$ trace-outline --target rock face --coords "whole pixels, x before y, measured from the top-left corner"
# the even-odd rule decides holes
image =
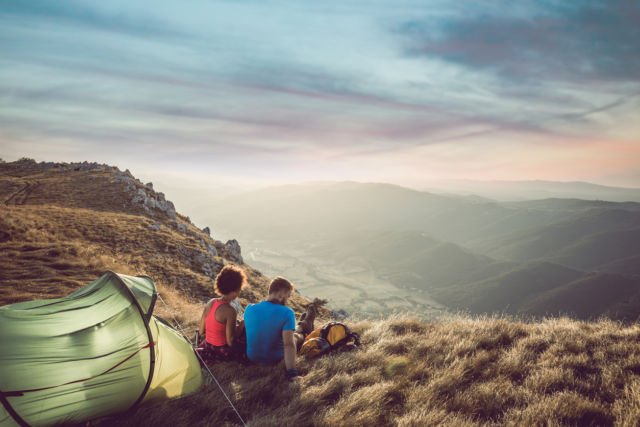
[[[332,310],[331,313],[331,317],[337,320],[344,320],[348,318],[349,316],[348,312],[342,309],[337,309],[339,310]]]
[[[125,191],[132,196],[131,201],[132,204],[141,206],[145,212],[151,214],[158,213],[167,217],[172,220],[177,220],[177,214],[173,203],[165,199],[165,195],[161,192],[154,191],[152,183],[143,184],[132,176],[127,169],[125,172],[118,171],[114,179],[117,182],[125,183]]]
[[[211,234],[211,232],[209,227],[208,226],[203,228],[203,232],[206,233],[209,237]]]
[[[216,248],[203,240],[200,241],[200,242],[202,246],[204,246],[208,254],[214,257],[215,257],[219,256]]]
[[[233,239],[226,242],[224,246],[225,251],[228,259],[241,264],[243,263],[243,259],[241,253],[241,248],[237,240]]]
[[[195,270],[198,270],[210,278],[214,278],[224,265],[224,261],[220,258],[204,252],[200,248],[187,247],[185,246],[178,249],[179,254],[189,260]]]

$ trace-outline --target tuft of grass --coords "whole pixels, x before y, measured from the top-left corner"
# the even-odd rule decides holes
[[[412,360],[404,356],[395,356],[387,359],[386,364],[384,369],[384,373],[387,378],[393,378],[400,375],[405,374]]]

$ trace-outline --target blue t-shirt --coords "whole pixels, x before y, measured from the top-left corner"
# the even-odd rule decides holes
[[[273,364],[278,362],[284,358],[284,352],[282,336],[282,331],[295,330],[295,314],[293,310],[286,306],[266,301],[250,305],[245,309],[244,318],[247,341],[247,356],[252,362],[262,364]]]

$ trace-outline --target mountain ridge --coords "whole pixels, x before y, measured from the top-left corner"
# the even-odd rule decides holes
[[[640,417],[640,326],[609,321],[586,322],[559,318],[531,322],[505,317],[474,317],[459,315],[426,321],[404,316],[394,316],[381,320],[349,320],[349,325],[362,336],[362,348],[352,352],[337,352],[315,360],[299,360],[298,366],[303,375],[295,384],[285,380],[282,367],[245,366],[234,363],[217,363],[210,368],[237,411],[250,425],[271,426],[293,425],[344,426],[369,424],[404,427],[430,425],[456,426],[535,425],[612,425],[633,426]],[[7,175],[0,163],[0,196],[6,201],[0,208],[0,270],[3,291],[32,286],[16,299],[56,296],[78,288],[106,267],[132,274],[148,273],[155,277],[158,289],[170,307],[157,306],[160,315],[177,318],[191,333],[203,308],[200,299],[210,297],[210,275],[197,260],[207,258],[219,263],[233,262],[227,254],[239,248],[221,246],[217,256],[207,252],[206,244],[216,241],[177,212],[175,221],[155,208],[143,209],[144,199],[139,199],[132,212],[124,212],[138,192],[120,192],[124,206],[94,205],[92,209],[45,203],[47,187],[56,186],[58,181],[38,175],[39,185],[33,192],[23,191],[12,197],[26,185]],[[92,425],[183,427],[197,425],[242,425],[219,388],[208,383],[200,392],[182,399],[146,404],[131,412],[90,421]],[[75,164],[70,171],[76,194],[65,194],[65,200],[75,202],[96,196],[88,190],[97,178],[88,179],[89,170],[75,170]],[[240,294],[244,304],[264,297],[266,278],[242,262],[251,285]],[[292,304],[297,310],[305,300],[295,295]],[[68,287],[54,288],[59,279],[68,280]]]
[[[263,271],[275,271],[284,268],[310,290],[321,293],[332,302],[327,279],[335,282],[335,286],[361,290],[357,297],[344,299],[352,306],[355,298],[371,300],[367,312],[389,313],[397,308],[412,309],[411,299],[392,305],[380,303],[380,292],[371,292],[373,275],[387,286],[389,299],[397,289],[422,292],[420,297],[427,306],[426,297],[451,308],[484,314],[480,307],[491,307],[491,311],[502,312],[502,307],[480,292],[470,298],[477,282],[485,280],[499,287],[504,274],[537,261],[536,271],[543,276],[560,267],[578,269],[585,275],[603,268],[618,268],[619,275],[633,275],[631,265],[614,263],[640,254],[640,249],[633,238],[640,223],[640,204],[561,199],[506,203],[432,195],[394,186],[350,182],[308,187],[304,185],[281,187],[274,194],[263,188],[258,200],[238,195],[232,203],[211,210],[210,221],[222,224],[237,233],[257,253],[277,253],[280,258],[289,257],[291,262],[282,262],[272,255],[264,257],[273,266],[261,264]],[[580,299],[567,297],[562,305],[555,301],[556,314],[574,312],[590,317],[571,303]],[[521,315],[555,314],[535,305],[523,305],[515,299],[503,302],[505,306],[531,307],[530,313],[518,311]],[[339,271],[352,271],[348,267],[356,262],[362,267],[360,274],[339,275]],[[629,317],[620,320],[634,320],[640,313],[640,308],[636,313],[625,311]],[[532,290],[535,279],[526,275]],[[278,218],[278,221],[264,221],[265,216]],[[593,317],[601,316],[602,311],[594,310]],[[452,296],[453,291],[460,292],[459,298]],[[619,303],[623,304],[626,297],[621,295]]]

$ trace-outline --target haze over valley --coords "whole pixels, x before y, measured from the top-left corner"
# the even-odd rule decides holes
[[[225,224],[216,231],[239,237],[249,261],[267,274],[291,276],[302,293],[329,298],[332,308],[363,316],[375,316],[408,311],[430,316],[448,309],[469,311],[473,313],[504,313],[540,316],[566,314],[582,318],[591,318],[605,315],[622,319],[635,319],[640,313],[640,203],[571,199],[548,199],[513,202],[499,202],[475,196],[466,197],[422,192],[391,185],[347,182],[325,182],[267,188],[230,197],[193,209],[198,218],[209,224]]]

